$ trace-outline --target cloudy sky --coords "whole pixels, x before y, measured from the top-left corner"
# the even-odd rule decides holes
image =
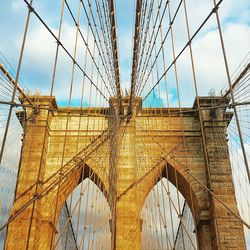
[[[38,90],[43,94],[48,94],[51,83],[53,63],[55,54],[55,42],[41,24],[32,16],[28,34],[21,74],[21,78],[31,92]],[[227,82],[215,17],[212,17],[193,42],[193,47],[199,94],[206,95],[213,87],[218,93]],[[230,69],[232,73],[250,50],[250,4],[248,0],[235,1],[227,0],[222,3],[219,9]],[[1,14],[0,19],[0,40],[0,50],[15,69],[17,66],[18,59],[27,11],[24,1],[18,0],[2,1],[0,3]],[[132,42],[134,17],[134,0],[116,1],[116,10],[121,78],[122,88],[129,88],[131,75]],[[187,50],[180,58],[177,64],[181,98],[184,105],[191,105],[194,98],[193,83],[190,65],[190,58]],[[71,71],[71,62],[64,52],[59,52],[58,69],[54,92],[60,104],[64,105],[68,96]],[[189,0],[188,7],[191,35],[192,35],[214,6],[212,0],[197,1]],[[54,32],[58,32],[60,8],[60,1],[34,1],[34,6]],[[173,29],[176,51],[176,55],[185,44],[187,40],[185,25],[183,20],[184,14],[182,7]],[[75,32],[73,24],[69,14],[65,11],[62,35],[62,40],[68,50],[73,52]],[[176,99],[176,89],[172,71],[169,72],[169,95],[174,106]],[[76,69],[73,91],[73,98],[77,104],[81,79],[80,73]],[[171,46],[166,46],[166,59],[170,63],[172,59]],[[77,1],[69,1],[75,15],[77,11]],[[82,17],[82,31],[85,36],[88,28]],[[175,11],[178,1],[172,1],[172,13]],[[81,62],[84,54],[78,52],[77,59]],[[81,46],[79,41],[79,51]]]
[[[56,44],[48,32],[32,14],[28,33],[21,73],[21,80],[20,84],[32,93],[38,91],[45,95],[49,94],[52,78],[52,73]],[[199,95],[206,95],[214,88],[218,94],[227,81],[215,16],[213,16],[199,34],[193,42],[193,48]],[[250,52],[250,0],[237,1],[233,0],[224,0],[219,9],[226,49],[231,75],[236,70],[244,58]],[[21,44],[27,12],[27,8],[23,0],[0,0],[0,59],[4,56],[15,70],[17,67]],[[116,0],[116,12],[121,80],[122,89],[129,89],[131,77],[132,44],[134,20],[134,0]],[[64,106],[68,104],[72,63],[66,54],[60,50],[54,92],[58,103]],[[177,62],[181,100],[184,106],[192,105],[195,96],[189,54],[187,50]],[[41,0],[34,0],[35,9],[40,13],[53,32],[58,33],[61,1]],[[195,32],[199,25],[206,17],[213,7],[213,0],[188,0],[188,7],[191,35]],[[182,8],[173,28],[175,41],[176,55],[180,51],[187,41],[185,26],[183,21],[184,13]],[[68,12],[65,12],[63,24],[62,41],[72,54],[74,49],[75,29]],[[76,70],[71,105],[79,105],[82,76],[80,72]],[[172,69],[168,75],[169,83],[169,96],[171,105],[176,106],[177,102],[176,86]],[[167,40],[165,49],[168,66],[173,61],[170,40]],[[85,52],[80,49],[84,47],[82,41],[79,41],[79,48],[76,58],[83,66],[84,62]],[[83,105],[87,106],[89,102],[90,84],[86,84]],[[81,26],[83,35],[87,38],[87,24],[86,19],[82,18]],[[78,1],[74,0],[68,0],[74,14],[76,14]],[[173,13],[179,1],[171,1],[171,8]],[[107,105],[107,103],[100,101],[94,104],[92,99],[91,105]],[[91,63],[86,66],[87,73],[91,76]],[[166,106],[166,98],[162,96],[162,103]],[[93,43],[90,42],[90,50],[93,51]],[[169,23],[165,22],[163,26],[167,28]],[[160,65],[161,73],[164,68]],[[160,90],[164,93],[164,87]],[[97,81],[96,77],[92,78]]]

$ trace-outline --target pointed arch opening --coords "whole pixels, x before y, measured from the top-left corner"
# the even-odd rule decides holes
[[[141,211],[142,227],[141,233],[142,249],[198,249],[197,245],[195,224],[192,212],[187,202],[181,193],[167,178],[164,177],[159,180],[148,194],[145,200]]]
[[[55,238],[54,249],[110,249],[111,245],[111,237],[110,226],[111,212],[106,198],[103,185],[97,175],[93,177],[93,173],[89,172],[80,177],[83,179],[75,189],[70,194],[65,201],[59,214],[56,228],[57,232]]]
[[[203,212],[206,201],[206,195],[187,173],[180,165],[162,160],[145,176],[143,183],[149,183],[148,185],[144,185],[144,189],[142,193],[141,213],[142,225],[141,231],[142,249],[197,249],[201,242],[198,242],[200,230],[197,226],[202,220]]]

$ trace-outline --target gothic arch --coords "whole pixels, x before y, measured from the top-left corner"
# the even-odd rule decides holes
[[[84,242],[86,247],[92,244],[88,240],[88,234],[93,235],[93,228],[95,225],[95,221],[100,215],[102,219],[105,214],[105,223],[98,225],[100,226],[95,229],[103,231],[108,237],[106,243],[109,247],[111,243],[111,236],[110,227],[109,223],[111,218],[111,210],[107,198],[107,193],[101,180],[95,172],[87,165],[84,174],[83,171],[80,177],[79,182],[73,191],[66,197],[66,199],[61,206],[63,206],[61,210],[59,209],[57,216],[57,227],[59,234],[60,239],[55,236],[54,243],[58,245],[58,241],[62,240],[62,244],[67,237],[65,230],[67,223],[65,220],[65,211],[63,218],[62,214],[65,209],[65,203],[67,200],[67,208],[71,204],[72,214],[70,214],[72,223],[78,221],[79,228],[76,238],[76,228],[72,224],[73,236],[76,244],[80,245]],[[96,233],[94,238],[93,236],[92,243],[100,241],[100,236]],[[97,197],[103,202],[99,203],[92,203],[93,197]],[[77,209],[84,208],[83,214],[78,214]],[[71,193],[74,194],[70,202],[69,199]],[[60,227],[60,220],[62,220],[64,224]],[[91,197],[87,203],[87,196]],[[91,212],[91,219],[89,219],[89,215]],[[86,225],[86,230],[82,230]],[[65,237],[63,241],[61,237]],[[85,241],[84,241],[82,241],[84,237]],[[101,206],[101,210],[99,210]],[[104,232],[104,228],[106,229]]]
[[[142,249],[181,249],[184,247],[187,249],[197,249],[197,235],[192,211],[182,194],[176,188],[171,181],[169,184],[167,179],[164,175],[155,185],[148,194],[145,200],[142,208],[140,214],[142,222],[141,235],[141,239]],[[172,194],[168,197],[168,190]],[[150,237],[154,236],[154,240]],[[178,191],[178,199],[177,197],[177,193]]]
[[[204,201],[206,198],[206,194],[197,182],[193,181],[192,177],[188,176],[189,174],[181,167],[177,164],[174,164],[163,160],[158,163],[158,165],[154,167],[152,171],[144,178],[143,183],[148,183],[148,184],[142,193],[142,197],[140,205],[140,209],[141,209],[148,195],[155,186],[159,182],[161,178],[165,178],[169,180],[179,191],[182,195],[186,201],[192,212],[192,214],[195,219],[196,223],[198,223],[200,219],[200,214],[203,206],[205,206]],[[190,183],[189,181],[190,178]]]
[[[78,170],[73,172],[62,182],[59,193],[58,205],[56,215],[56,223],[57,223],[60,212],[65,202],[69,196],[81,182],[88,178],[100,189],[106,199],[107,199],[107,188],[104,183],[103,178],[105,177],[102,177],[88,165],[86,163],[84,167],[80,167]]]

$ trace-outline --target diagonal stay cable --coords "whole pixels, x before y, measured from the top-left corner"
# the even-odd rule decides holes
[[[98,40],[101,48],[101,50],[104,55],[104,52],[100,37],[99,32],[97,28],[97,24],[95,20],[91,5],[89,1],[90,0],[87,0],[89,6],[90,12],[90,14],[92,18],[94,24],[95,30],[94,32],[94,30],[92,26],[93,25],[90,25],[90,29],[93,36],[95,40],[99,39]],[[82,0],[81,2],[83,7],[83,9],[85,13],[89,24],[91,24],[91,20],[89,16],[87,14],[87,10],[85,5]],[[108,64],[105,57],[104,56],[105,60],[105,65],[107,66]],[[114,89],[113,85],[111,85],[113,87],[112,89],[115,94]],[[98,44],[97,47],[99,47]],[[96,36],[95,34],[96,31]],[[97,39],[96,38],[97,35]]]
[[[148,79],[152,72],[154,66],[163,48],[163,46],[167,38],[176,19],[183,1],[184,0],[180,0],[180,1],[176,10],[170,23],[167,31],[164,37],[161,42],[161,45],[158,51],[155,56],[154,60],[148,73],[145,81],[146,83]],[[150,58],[149,56],[147,63],[147,65],[145,68],[144,66],[143,74],[140,78],[140,82],[138,83],[137,92],[138,93],[143,82],[143,80],[145,76],[146,72],[146,68],[147,68]],[[161,26],[158,26],[158,30],[161,29]],[[142,94],[143,88],[146,86],[144,85],[141,91]],[[151,51],[150,53],[152,53],[152,48]],[[146,62],[143,63],[146,64]],[[158,31],[157,32],[158,34]]]
[[[107,18],[106,16],[107,14],[105,9],[100,7],[100,5],[99,1],[95,0],[95,2],[96,10],[100,26],[101,32],[103,39],[104,44],[106,48],[106,55],[108,62],[109,65],[112,66],[112,62],[111,64],[112,58],[111,40],[109,33],[112,33],[109,28],[109,24],[106,22]],[[105,21],[105,23],[103,20],[103,15],[102,10],[104,11]],[[108,30],[107,31],[106,33],[106,29]],[[113,69],[112,69],[113,71],[115,70]],[[105,26],[106,28],[105,30]],[[114,76],[113,77],[114,79]]]
[[[158,145],[161,149],[163,151],[167,154],[163,156],[160,158],[168,164],[170,159],[171,160],[172,160],[177,164],[187,173],[206,191],[210,194],[227,210],[235,217],[241,222],[249,229],[250,229],[250,225],[245,221],[237,214],[231,209],[212,191],[196,177],[190,172],[189,168],[185,167],[181,162],[173,156],[171,152],[172,151],[168,152],[166,150],[160,143],[156,142],[154,138],[152,138],[156,145]],[[136,122],[141,129],[146,132],[146,130],[137,122]]]
[[[121,95],[120,78],[119,62],[118,55],[117,35],[116,26],[115,15],[115,11],[114,0],[110,0],[110,10],[111,28],[112,41],[113,55],[113,65],[115,76],[116,93],[118,101],[118,105],[119,113],[122,114],[122,99]]]
[[[77,165],[76,166],[72,168],[64,175],[60,178],[65,178],[75,170],[75,167],[79,167],[94,151],[92,150],[86,152],[87,149],[88,151],[90,147],[94,145],[95,149],[96,149],[102,145],[109,137],[109,133],[112,132],[113,128],[121,121],[118,120],[112,127],[105,131],[103,131],[103,135],[99,136],[89,144],[75,156],[70,159],[69,161],[64,164],[64,168],[70,164],[70,163],[74,163]],[[34,202],[44,196],[53,189],[54,186],[58,184],[55,182],[46,187],[40,194],[36,194],[19,209],[18,209],[16,213],[9,218],[9,220],[0,227],[0,232],[5,228],[16,218],[28,207]],[[60,172],[58,171],[57,171],[48,178],[46,180],[43,184],[47,182],[57,174]],[[81,158],[83,157],[84,159]]]
[[[144,101],[152,92],[155,88],[160,82],[167,73],[177,61],[179,58],[188,47],[189,45],[199,33],[203,27],[204,27],[207,22],[216,11],[219,7],[223,0],[220,0],[203,21],[202,23],[195,32],[192,36],[187,42],[186,44],[178,54],[175,59],[171,63],[164,73],[163,73],[159,79],[154,85],[151,89],[146,95],[143,99],[142,101]],[[146,81],[145,82],[143,86],[144,87],[145,87]],[[140,91],[140,95],[142,92],[143,91]],[[152,71],[152,66],[151,69]]]
[[[141,61],[143,57],[143,55],[145,51],[142,49],[142,55],[139,57],[138,52],[140,52],[139,49],[141,39],[140,35],[141,31],[140,30],[141,14],[142,2],[141,0],[137,0],[136,5],[135,17],[134,32],[134,36],[133,41],[134,39],[133,51],[131,80],[130,94],[129,107],[129,113],[133,112],[132,111],[133,100],[136,84],[137,73],[139,69],[138,70],[138,58],[139,60],[139,68],[140,68]],[[151,0],[151,3],[149,8],[149,12],[147,18],[146,30],[144,34],[143,44],[142,48],[144,48],[146,41],[147,34],[152,14],[154,1]]]
[[[117,126],[118,122],[117,121],[114,125],[107,130],[102,131],[102,133],[93,140],[92,140],[90,144],[87,145],[81,150],[73,157],[65,163],[61,170],[64,170],[69,164],[73,164],[84,158],[88,157],[88,155],[92,154],[95,150],[97,148],[109,138],[111,133],[115,126]],[[60,169],[58,170],[47,178],[47,179],[40,183],[43,184],[43,185],[47,183],[60,172]],[[36,184],[31,185],[29,188],[18,196],[17,199],[22,197],[23,196],[35,186]]]
[[[152,56],[153,50],[156,44],[157,38],[159,34],[162,24],[167,7],[169,3],[169,1],[166,1],[163,11],[160,17],[160,13],[161,12],[157,11],[157,15],[154,22],[153,27],[153,31],[151,34],[150,41],[149,39],[149,44],[146,50],[146,57],[144,62],[143,67],[141,71],[142,72],[139,79],[139,83],[142,82],[145,75],[145,72],[147,68],[149,63]],[[160,18],[159,20],[159,22],[156,33],[155,35],[155,28],[158,18]],[[159,10],[162,4],[162,1],[161,1],[158,7]],[[179,8],[178,7],[176,12],[178,12]],[[161,44],[161,48],[163,45],[164,44]],[[154,41],[153,39],[154,37]],[[152,43],[152,47],[151,45]],[[179,5],[180,7],[180,4]]]
[[[135,65],[139,68],[133,69],[135,68],[131,69],[136,73],[133,74],[137,75],[141,70],[141,66],[143,62],[142,60],[144,57],[144,55],[147,50],[145,50],[146,43],[147,41],[147,37],[150,32],[149,33],[150,23],[151,23],[154,4],[154,0],[153,1],[151,0],[148,11],[146,10],[148,9],[145,9],[145,13],[142,13],[144,16],[143,16],[142,25],[138,25],[138,28],[142,27],[142,30],[141,30],[139,35],[140,35],[138,43],[139,51],[139,55],[136,56],[139,57],[134,59],[140,60],[136,63],[140,66]],[[145,17],[147,12],[148,12],[147,17],[147,21],[145,24],[145,20],[144,15]],[[144,26],[145,26],[145,30],[144,30]],[[134,44],[134,48],[136,47]],[[146,8],[147,6],[144,7]],[[143,29],[144,31],[143,33]],[[146,55],[147,57],[147,54]]]
[[[79,64],[78,62],[74,60],[73,56],[71,54],[62,43],[56,36],[53,31],[49,27],[42,18],[32,6],[27,0],[23,0],[26,4],[29,9],[30,9],[30,12],[34,13],[34,14],[48,31],[53,37],[56,41],[70,58],[76,65],[78,68],[90,82],[96,89],[104,98],[107,102],[109,101],[108,99],[96,85],[83,69]],[[111,94],[109,90],[107,89],[110,95],[111,97]],[[107,86],[105,87],[107,88]]]
[[[93,55],[89,48],[89,44],[88,43],[84,37],[81,29],[80,26],[77,21],[69,5],[67,0],[64,0],[67,8],[69,12],[71,17],[72,17],[74,23],[78,30],[83,42],[86,47],[89,54],[100,76],[106,87],[107,89],[107,84],[106,84],[103,76],[100,71],[100,69],[97,64]],[[96,39],[94,39],[94,41],[97,47],[100,57],[102,61],[102,64],[105,70],[106,74],[108,77],[109,80],[110,78],[110,77],[105,66],[106,66],[105,62],[103,60],[103,56],[102,58],[101,53],[98,45]],[[104,54],[103,50],[102,53],[103,54]]]

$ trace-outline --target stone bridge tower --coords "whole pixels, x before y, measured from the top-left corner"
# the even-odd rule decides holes
[[[113,249],[141,249],[141,228],[143,224],[140,215],[144,201],[150,191],[157,183],[161,177],[166,177],[175,185],[185,198],[192,211],[196,224],[199,249],[219,249],[219,245],[224,249],[245,249],[243,224],[203,187],[209,186],[211,192],[236,214],[238,213],[227,145],[226,130],[232,114],[226,112],[224,108],[213,110],[205,108],[211,107],[217,97],[199,97],[202,110],[205,147],[202,143],[199,119],[199,114],[196,110],[197,99],[192,107],[183,109],[182,117],[178,108],[159,108],[153,109],[141,107],[141,98],[136,98],[132,117],[115,115],[116,99],[110,99],[113,108],[62,109],[57,107],[55,98],[45,96],[35,97],[31,97],[41,107],[36,111],[27,107],[24,115],[29,118],[32,113],[32,119],[26,119],[26,128],[23,143],[21,162],[12,215],[19,214],[8,226],[7,237],[5,244],[6,249],[43,249],[51,249],[55,235],[55,229],[62,206],[69,195],[81,181],[91,173],[92,179],[101,183],[101,188],[113,210],[111,224]],[[126,115],[129,97],[123,97],[123,111]],[[204,153],[206,150],[209,166],[206,165]],[[102,164],[97,161],[97,157],[102,157]],[[147,165],[143,160],[147,154]],[[98,127],[94,124],[98,118]],[[55,111],[47,111],[52,107]],[[34,219],[30,222],[31,215]]]

